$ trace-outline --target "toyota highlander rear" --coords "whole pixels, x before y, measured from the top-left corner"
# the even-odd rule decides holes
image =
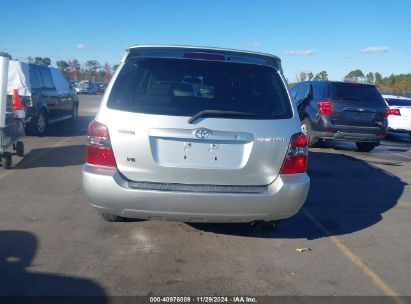
[[[86,163],[83,169],[83,186],[91,204],[97,208],[106,220],[118,220],[123,217],[147,219],[163,219],[193,222],[249,222],[257,220],[267,221],[290,217],[298,211],[306,199],[309,186],[309,179],[306,173],[307,159],[307,140],[300,130],[299,120],[289,99],[278,58],[270,55],[222,49],[186,47],[137,46],[129,49],[124,57],[117,73],[108,87],[95,120],[89,125],[86,152]]]

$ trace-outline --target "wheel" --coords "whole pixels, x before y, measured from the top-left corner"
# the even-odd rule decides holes
[[[16,154],[21,157],[24,156],[24,146],[23,142],[19,141],[16,144]]]
[[[37,115],[38,116],[33,117],[32,121],[30,123],[30,128],[29,126],[30,133],[39,136],[44,136],[46,132],[48,123],[48,119],[46,110],[42,109]]]
[[[375,148],[376,146],[376,144],[372,142],[357,142],[355,143],[359,151],[364,152],[369,152]]]
[[[312,134],[312,130],[310,118],[306,117],[302,120],[301,125],[301,130],[306,136],[310,147],[315,145],[318,141],[318,138],[315,138]]]
[[[7,170],[11,168],[12,162],[12,156],[10,152],[5,152],[1,155],[2,167]]]
[[[100,212],[100,214],[104,220],[106,220],[108,222],[120,222],[124,221],[124,218],[120,216],[109,214],[102,212]]]
[[[72,112],[71,116],[72,115],[71,119],[73,122],[78,120],[78,108],[79,106],[77,102],[73,107]]]

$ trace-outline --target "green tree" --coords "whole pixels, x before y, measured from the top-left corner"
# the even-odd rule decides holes
[[[297,75],[296,76],[297,82],[303,82],[307,80],[308,76],[307,72],[303,71],[301,72]]]
[[[389,85],[392,86],[394,85],[396,81],[396,78],[392,73],[389,77],[384,79],[384,82]]]
[[[28,63],[33,63],[34,60],[33,59],[31,56],[28,56],[27,59]]]
[[[85,73],[86,78],[93,78],[96,76],[97,70],[98,72],[101,68],[101,67],[100,63],[96,60],[88,60],[85,64],[86,70],[84,71]]]
[[[69,64],[65,61],[64,60],[60,60],[56,62],[56,64],[60,70],[65,71],[69,68]]]
[[[43,65],[47,65],[47,66],[51,65],[51,59],[47,57],[44,57],[44,58],[36,56],[34,59],[34,63],[37,64]]]
[[[382,78],[383,77],[380,78],[381,75],[376,73],[376,84],[378,88],[381,92],[387,93],[410,94],[411,92],[411,74],[403,74],[395,75],[391,74],[390,76]]]
[[[318,73],[317,73],[314,78],[314,80],[328,80],[328,73],[326,71],[322,71]]]
[[[51,59],[47,57],[43,57],[45,58],[42,58],[43,64],[48,66],[51,65]]]
[[[314,77],[313,73],[311,72],[310,72],[307,74],[308,80],[312,80]]]
[[[378,72],[377,71],[374,75],[374,77],[376,85],[380,85],[382,82],[382,75]]]
[[[344,77],[344,81],[351,82],[363,82],[365,77],[363,73],[360,69],[357,69],[350,72]]]
[[[369,72],[365,77],[367,83],[369,84],[373,84],[375,79],[374,78],[374,74],[371,72]]]
[[[0,56],[8,58],[10,60],[12,60],[12,57],[9,53],[5,52],[0,52]]]

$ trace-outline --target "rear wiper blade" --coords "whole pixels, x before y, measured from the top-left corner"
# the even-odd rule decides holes
[[[189,118],[188,123],[191,124],[196,120],[201,117],[253,117],[257,116],[256,114],[243,112],[232,111],[212,110],[204,110],[197,113],[191,117]]]

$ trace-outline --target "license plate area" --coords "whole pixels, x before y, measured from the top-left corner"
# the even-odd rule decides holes
[[[375,117],[375,113],[366,112],[356,111],[344,111],[344,119],[348,121],[359,122],[369,122],[373,121]]]
[[[252,142],[217,141],[210,140],[204,141],[177,139],[159,138],[150,138],[151,153],[154,161],[161,166],[187,168],[212,169],[238,169],[244,167],[249,157],[252,146]]]

